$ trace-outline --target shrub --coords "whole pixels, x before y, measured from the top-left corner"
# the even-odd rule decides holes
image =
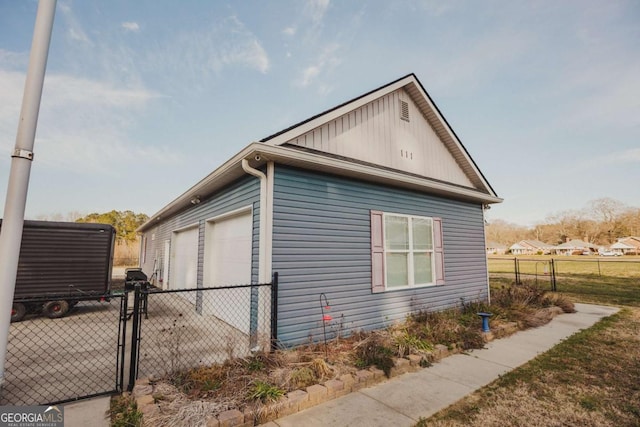
[[[383,371],[387,377],[390,377],[391,368],[395,365],[392,357],[394,353],[389,344],[382,335],[374,332],[368,337],[366,339],[359,343],[356,349],[356,366],[361,368],[369,366],[375,366]]]
[[[252,357],[247,363],[247,369],[251,372],[263,371],[265,368],[265,364],[261,358],[257,357]]]
[[[301,389],[314,384],[318,382],[318,379],[315,374],[313,370],[309,367],[302,367],[298,368],[291,372],[290,377],[288,382],[293,389],[299,388]]]
[[[186,393],[191,395],[196,396],[219,389],[221,386],[224,378],[225,366],[223,365],[213,365],[206,367],[201,367],[190,370],[185,373],[175,374],[172,377],[172,382]]]
[[[422,353],[424,352],[433,350],[433,345],[429,342],[415,335],[410,333],[406,330],[405,330],[395,337],[395,345],[397,349],[397,357],[404,357],[410,354]]]
[[[279,398],[284,395],[285,391],[278,387],[262,381],[256,380],[250,390],[247,397],[252,400],[259,400],[264,403],[275,401]]]

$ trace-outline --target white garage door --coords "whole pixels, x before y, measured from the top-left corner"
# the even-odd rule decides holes
[[[198,250],[198,227],[187,229],[173,233],[171,246],[171,255],[169,289],[191,289],[197,287],[197,272]],[[195,301],[195,293],[189,293],[189,299]]]
[[[252,215],[250,209],[233,216],[211,221],[207,223],[205,234],[204,287],[217,287],[233,285],[245,285],[251,283],[252,237]],[[249,333],[250,313],[250,288],[217,291],[213,292],[205,292],[206,296],[203,311],[208,314],[212,314],[244,332]]]

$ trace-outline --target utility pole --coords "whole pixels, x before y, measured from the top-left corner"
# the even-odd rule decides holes
[[[0,232],[0,388],[5,383],[5,365],[12,307],[22,235],[26,202],[37,122],[56,5],[56,0],[39,0],[21,110],[16,139],[15,147],[11,155],[12,159],[2,225]]]

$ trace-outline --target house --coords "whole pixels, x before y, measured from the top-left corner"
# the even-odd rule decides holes
[[[559,255],[571,255],[575,252],[578,251],[582,253],[586,251],[591,252],[598,252],[599,246],[582,240],[576,239],[572,239],[555,247],[556,253]]]
[[[631,236],[629,237],[621,238],[615,243],[610,246],[610,249],[623,255],[629,254],[633,254],[637,255],[640,254],[640,238]]]
[[[206,287],[237,283],[267,283],[274,271],[279,273],[277,325],[278,339],[287,345],[303,344],[322,332],[319,297],[323,292],[331,303],[333,319],[339,319],[343,332],[384,327],[418,309],[447,309],[465,300],[488,299],[488,287],[483,213],[487,204],[502,202],[414,74],[410,74],[245,147],[236,155],[151,217],[138,231],[142,234],[141,267],[150,277],[154,270],[164,289]]]
[[[487,241],[486,246],[486,253],[489,255],[501,255],[506,253],[507,249],[506,245],[504,245],[500,243],[489,241]]]
[[[545,254],[549,254],[554,248],[554,246],[545,243],[537,240],[522,240],[516,243],[509,247],[510,252],[515,255],[526,255]]]

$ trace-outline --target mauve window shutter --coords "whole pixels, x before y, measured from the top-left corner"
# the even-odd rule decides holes
[[[441,218],[433,218],[434,249],[435,262],[436,280],[436,285],[442,285],[445,283],[444,270],[444,260],[443,243],[442,220]]]
[[[383,292],[385,289],[384,254],[383,221],[383,213],[379,211],[370,211],[371,221],[371,243],[372,281],[372,292],[375,293]]]

